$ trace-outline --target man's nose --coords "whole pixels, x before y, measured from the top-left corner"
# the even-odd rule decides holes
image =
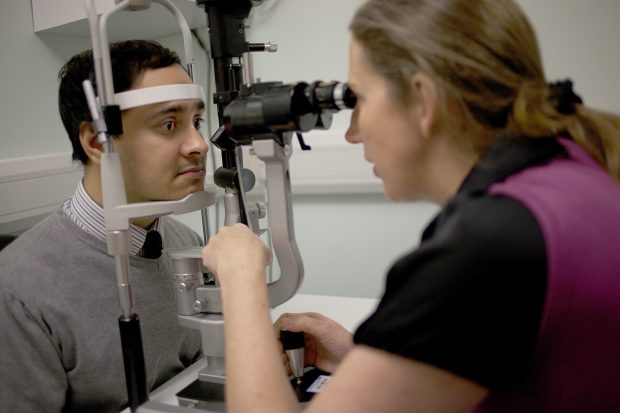
[[[185,156],[189,156],[193,154],[203,156],[208,152],[208,145],[203,136],[195,127],[191,127],[187,134],[186,138],[183,145],[183,152]]]

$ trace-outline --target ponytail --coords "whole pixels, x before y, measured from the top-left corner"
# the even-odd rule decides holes
[[[590,108],[584,105],[581,99],[572,89],[572,82],[568,81],[546,84],[538,82],[525,82],[519,89],[509,120],[507,129],[514,133],[530,136],[565,136],[569,137],[583,148],[620,184],[620,116],[615,115]]]

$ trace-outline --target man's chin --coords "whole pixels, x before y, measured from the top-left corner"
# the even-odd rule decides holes
[[[204,190],[204,183],[202,182],[198,183],[195,183],[197,184],[191,186],[184,191],[183,190],[184,195],[183,195],[179,198],[183,198],[193,193]]]
[[[204,191],[204,184],[201,182],[192,185],[181,188],[170,189],[169,191],[162,192],[158,195],[153,194],[148,200],[142,201],[133,201],[136,202],[147,202],[170,201],[175,201],[180,200],[195,192]]]

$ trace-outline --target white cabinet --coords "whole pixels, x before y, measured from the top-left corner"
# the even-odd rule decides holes
[[[82,175],[82,165],[72,161],[69,153],[61,153],[12,159],[0,160],[0,234],[20,234],[50,213],[60,208],[62,204],[75,190],[77,184]]]
[[[83,0],[32,0],[33,27],[35,32],[43,34],[56,34],[83,37],[89,37],[90,33]],[[179,27],[173,15],[161,5],[153,2],[149,10],[137,12],[124,11],[112,16],[108,24],[109,41],[138,38],[154,39],[166,36],[179,32]],[[206,27],[206,15],[203,9],[197,6],[194,0],[173,0],[184,15],[191,28]],[[114,0],[95,0],[95,4],[98,14],[110,10],[115,4]]]

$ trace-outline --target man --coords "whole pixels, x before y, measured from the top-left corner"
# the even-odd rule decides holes
[[[2,316],[2,334],[0,338],[0,412],[111,412],[121,410],[127,403],[118,321],[120,311],[114,258],[107,254],[101,182],[101,158],[104,148],[97,140],[82,88],[82,81],[93,76],[92,53],[85,52],[72,58],[60,71],[59,106],[61,116],[73,147],[73,157],[84,164],[84,175],[74,195],[58,210],[15,240],[0,253],[0,312]],[[208,149],[199,129],[204,103],[199,99],[181,99],[130,108],[122,112],[123,135],[111,138],[122,165],[128,203],[179,199],[203,188],[205,155]],[[170,256],[165,249],[200,244],[200,237],[190,229],[169,217],[134,220],[131,226],[130,276],[136,313],[140,316],[148,384],[150,391],[175,375],[197,358],[200,348],[199,334],[177,326]],[[128,41],[112,44],[111,49],[115,93],[162,85],[191,83],[176,54],[154,42]],[[145,251],[142,247],[149,229],[158,229],[163,239],[163,253]]]

